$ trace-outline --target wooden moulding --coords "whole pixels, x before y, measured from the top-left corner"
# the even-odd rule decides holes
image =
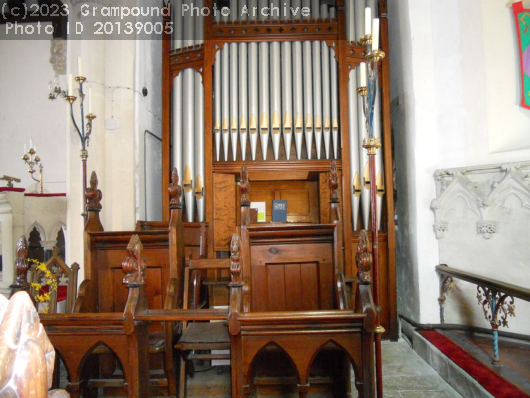
[[[205,62],[205,56],[204,45],[197,45],[199,46],[188,47],[171,51],[169,55],[169,65],[170,71],[175,77],[182,70],[189,68],[193,68],[197,70],[204,70]]]
[[[328,172],[330,168],[330,164],[331,160],[298,160],[294,161],[254,161],[248,162],[244,161],[228,162],[214,162],[213,167],[214,172],[228,174],[239,174],[243,165],[247,166],[249,173],[268,172],[273,172],[280,173],[282,180],[287,178],[287,174],[294,172]],[[342,169],[342,161],[338,160],[336,162],[338,171]]]
[[[338,33],[339,29],[337,19],[332,20],[316,20],[276,21],[269,20],[265,21],[258,20],[254,21],[235,21],[227,23],[214,23],[206,25],[206,29],[210,34],[207,36],[216,41],[223,42],[238,43],[243,42],[272,42],[295,41],[315,41],[338,40]]]

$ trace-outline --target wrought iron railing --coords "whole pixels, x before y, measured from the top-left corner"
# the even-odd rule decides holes
[[[440,275],[440,295],[438,300],[440,307],[440,315],[441,323],[445,324],[445,307],[446,295],[450,291],[454,284],[454,279],[459,279],[477,285],[477,298],[479,305],[482,305],[485,318],[489,322],[493,332],[493,341],[494,363],[500,363],[499,354],[498,328],[508,326],[508,317],[515,317],[515,297],[526,301],[530,301],[530,290],[522,287],[502,282],[472,273],[451,268],[444,264],[436,266],[436,270]]]

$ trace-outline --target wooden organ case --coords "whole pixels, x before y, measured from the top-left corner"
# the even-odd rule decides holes
[[[163,187],[169,186],[171,167],[177,167],[182,178],[185,221],[206,222],[211,226],[208,235],[208,257],[226,257],[233,232],[240,224],[237,181],[242,165],[247,166],[252,187],[251,201],[266,202],[268,216],[272,199],[287,199],[287,222],[329,223],[328,174],[331,160],[337,160],[343,219],[344,254],[346,277],[353,280],[357,272],[354,258],[361,229],[371,230],[370,209],[368,161],[362,141],[366,134],[360,98],[357,93],[358,65],[364,61],[364,47],[357,42],[364,33],[364,7],[372,7],[372,15],[381,17],[381,49],[388,55],[388,24],[386,16],[386,0],[222,0],[171,0],[172,17],[165,20],[173,34],[164,33],[162,68]],[[377,94],[375,132],[381,138],[382,148],[378,151],[376,184],[378,191],[380,281],[381,297],[381,319],[386,338],[397,339],[397,319],[395,273],[395,242],[392,140],[390,118],[390,88],[389,55],[380,64],[380,88]],[[162,193],[164,221],[169,219],[169,198],[165,189]],[[198,8],[192,18],[190,3]]]

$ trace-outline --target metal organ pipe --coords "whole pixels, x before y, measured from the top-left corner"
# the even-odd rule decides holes
[[[259,78],[258,71],[258,43],[249,43],[248,48],[249,80],[248,78],[249,92],[249,127],[252,161],[256,159],[257,142],[259,131],[259,110],[258,87],[258,82]],[[257,5],[257,0],[249,0],[249,9],[254,10]],[[256,20],[256,16],[254,12],[251,12],[249,16],[249,20]]]
[[[292,118],[293,98],[292,73],[292,46],[291,42],[282,42],[281,55],[282,95],[282,129],[286,159],[289,160],[290,158],[291,145],[293,132],[293,122]],[[284,20],[288,21],[291,17],[290,6],[290,0],[284,1],[289,11],[283,15]]]
[[[221,79],[222,85],[222,126],[221,124],[224,155],[225,161],[228,161],[230,134],[229,126],[230,112],[230,86],[229,81],[230,75],[229,71],[230,63],[229,65],[230,57],[230,49],[228,45],[225,45],[221,50],[222,56],[221,71],[222,75]],[[225,22],[228,20],[228,16],[222,16],[221,19]]]
[[[293,94],[294,116],[294,122],[295,142],[297,158],[298,160],[302,159],[302,146],[304,131],[304,104],[302,66],[302,42],[294,42],[292,46],[293,46],[292,60],[293,64]],[[301,5],[301,0],[292,0],[292,5],[293,9],[300,9]]]
[[[246,148],[248,132],[248,81],[247,83],[248,73],[247,43],[240,43],[239,46],[239,119],[239,128],[241,148],[242,160],[244,161],[246,157]],[[246,6],[246,1],[240,0],[240,4],[238,8],[239,16],[237,17],[241,20],[246,20],[246,14],[242,14],[243,6]]]
[[[366,136],[365,118],[362,107],[362,101],[358,101],[357,119],[358,121],[359,163],[359,167],[361,178],[361,201],[363,228],[369,230],[370,200],[369,171],[367,151],[362,146],[363,140]],[[354,1],[355,33],[356,41],[359,41],[364,34],[365,30],[365,20],[364,22],[365,5],[365,1]],[[360,75],[359,68],[357,68],[357,78],[360,82]]]
[[[216,51],[216,59],[214,65],[214,131],[216,154],[216,159],[218,162],[220,158],[221,128],[222,119],[221,114],[221,98],[222,94],[221,87],[221,77],[222,51]],[[220,14],[219,11],[216,15],[216,22],[220,22]]]
[[[376,200],[377,212],[377,228],[379,229],[381,224],[381,220],[383,203],[384,187],[383,164],[382,165],[383,157],[383,150],[381,147],[375,155],[376,179],[373,183],[375,183],[377,188],[377,196]],[[374,137],[381,139],[382,134],[381,117],[382,112],[381,109],[381,101],[382,95],[381,88],[378,84],[377,88],[374,109],[374,118],[373,123]],[[378,7],[377,1],[373,0],[367,0],[366,6],[371,7],[373,18],[379,18]]]
[[[259,103],[260,117],[259,126],[263,160],[266,160],[268,147],[269,136],[270,116],[269,109],[270,105],[269,86],[270,77],[269,74],[269,44],[265,42],[258,43],[259,53]],[[267,6],[267,0],[260,0],[260,10]],[[260,19],[265,20],[267,19],[263,12],[260,15]]]
[[[281,100],[281,70],[280,47],[280,42],[274,42],[270,44],[270,81],[271,101],[270,105],[271,113],[271,127],[273,150],[275,160],[278,160],[279,154],[282,120],[281,122],[282,107]],[[273,0],[271,4],[277,9],[279,9],[280,4],[279,0]],[[275,20],[279,20],[279,13],[274,13],[272,19]]]
[[[238,100],[239,100],[238,93],[238,43],[230,43],[230,135],[232,146],[233,161],[237,161],[237,152],[239,129],[239,117],[238,113],[239,109]],[[231,22],[235,21],[237,17],[237,0],[230,0],[230,18]]]
[[[338,87],[338,64],[335,58],[334,50],[330,49],[330,72],[331,94],[331,124],[334,158],[338,160],[339,154],[339,148],[341,147],[339,133],[339,107],[338,100],[339,96]],[[330,17],[332,19],[336,18],[336,8],[333,7],[329,9]]]
[[[323,129],[322,122],[322,70],[321,43],[315,40],[312,44],[312,49],[313,77],[312,81],[314,94],[313,99],[314,131],[317,160],[321,158],[322,136]],[[319,0],[312,0],[311,5],[311,15],[312,19],[320,19],[320,4]]]
[[[204,143],[205,139],[204,134],[204,87],[202,83],[202,74],[195,72],[195,91],[194,95],[195,105],[195,174],[195,180],[194,195],[196,200],[198,217],[197,221],[201,222],[205,221],[204,179],[205,181],[205,158]],[[198,16],[195,21],[195,34],[196,44],[204,44],[204,17]],[[202,9],[205,0],[195,0],[198,7]]]
[[[352,194],[351,198],[353,231],[356,231],[358,226],[358,217],[361,189],[359,166],[359,151],[364,151],[359,144],[359,135],[358,131],[359,126],[358,117],[358,102],[362,102],[358,97],[357,89],[358,85],[357,74],[357,70],[353,69],[349,72],[348,95],[349,133],[350,151],[350,168],[351,190]],[[347,26],[347,41],[355,41],[355,32],[354,9],[353,4],[348,2],[350,6],[346,8]]]
[[[322,101],[323,106],[322,110],[323,120],[323,129],[325,153],[326,159],[330,159],[331,122],[331,77],[330,70],[332,59],[330,59],[330,54],[332,58],[334,55],[330,52],[334,51],[329,48],[326,42],[322,41],[320,44],[322,57],[322,90],[323,94]],[[328,5],[323,3],[320,7],[320,17],[324,20],[329,19]]]
[[[303,75],[304,97],[304,109],[305,113],[304,128],[305,134],[307,155],[308,159],[311,159],[312,153],[313,131],[313,89],[312,48],[310,40],[303,42]],[[303,0],[302,5],[310,8],[310,0]],[[305,19],[309,19],[308,17],[304,17]]]

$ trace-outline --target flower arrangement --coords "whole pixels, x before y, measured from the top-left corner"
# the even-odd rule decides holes
[[[38,292],[38,294],[34,296],[34,298],[37,304],[49,302],[51,298],[51,291],[57,291],[58,286],[57,281],[53,277],[51,271],[47,269],[46,265],[44,263],[34,259],[28,259],[29,262],[35,264],[34,272],[42,271],[42,283],[31,283],[31,288]],[[42,292],[42,286],[49,286],[49,292]],[[50,307],[48,306],[38,313],[48,313]]]

